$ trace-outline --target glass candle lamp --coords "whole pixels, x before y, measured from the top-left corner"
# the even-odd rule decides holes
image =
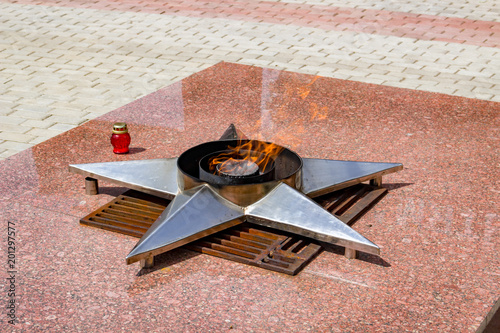
[[[126,123],[118,122],[113,125],[113,133],[111,137],[111,143],[113,146],[113,152],[117,154],[129,153],[129,147],[131,140],[127,127]]]

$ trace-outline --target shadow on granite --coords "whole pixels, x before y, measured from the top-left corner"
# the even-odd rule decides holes
[[[98,191],[99,194],[104,194],[116,197],[122,194],[128,190],[130,190],[128,188],[116,186],[99,186]]]
[[[383,187],[388,189],[389,191],[394,190],[408,186],[410,186],[414,184],[415,183],[383,183],[382,186]]]
[[[391,264],[382,258],[378,256],[362,252],[357,252],[356,260],[364,261],[365,262],[383,267],[391,267]],[[320,243],[323,248],[323,250],[336,255],[344,256],[345,248],[343,247],[330,244],[321,242]]]
[[[144,148],[136,147],[132,147],[130,148],[129,149],[129,153],[127,154],[131,154],[131,155],[140,153],[146,151],[146,149]]]
[[[200,255],[202,254],[200,253],[188,250],[182,248],[178,248],[155,256],[154,262],[154,266],[151,268],[142,268],[137,274],[137,276],[140,276],[152,273],[175,265],[184,261]]]

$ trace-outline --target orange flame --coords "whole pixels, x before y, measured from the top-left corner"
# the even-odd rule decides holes
[[[251,124],[247,123],[244,127],[249,128],[248,132],[256,133],[256,139],[263,141],[274,141],[285,145],[288,147],[299,146],[302,144],[306,130],[305,122],[312,122],[323,121],[328,118],[329,112],[328,106],[318,104],[310,100],[315,98],[310,94],[314,92],[314,83],[322,77],[316,76],[306,82],[302,81],[299,77],[293,77],[282,84],[277,84],[269,85],[271,99],[267,102],[265,107],[269,110],[272,116],[271,125],[267,128],[271,131],[268,133],[263,133],[261,128],[262,126],[263,118],[259,119]],[[263,144],[263,147],[254,147],[258,141],[250,141],[236,147],[231,147],[231,152],[213,158],[210,170],[215,173],[216,166],[232,158],[240,159],[238,154],[243,152],[247,155],[242,158],[255,162],[259,165],[260,170],[264,170],[265,166],[276,156],[280,153],[282,148],[273,144]],[[250,150],[261,150],[268,153],[266,158],[259,162],[259,156],[250,156]],[[289,117],[293,112],[294,118]],[[234,172],[230,169],[227,173]],[[222,166],[218,166],[220,171]]]
[[[237,168],[245,168],[250,164],[242,164],[237,162],[243,160],[253,162],[258,166],[260,171],[266,170],[269,163],[273,161],[284,148],[278,145],[261,141],[253,140],[248,141],[239,141],[237,146],[233,147],[228,147],[229,150],[209,159],[209,168],[211,172],[215,173],[218,165],[219,167],[219,172],[230,174],[238,174],[245,171]]]
[[[310,109],[311,119],[309,120],[315,120],[315,119],[319,120],[323,120],[327,118],[328,111],[328,107],[324,106],[320,108],[316,103],[312,102],[310,105]]]
[[[303,101],[309,94],[312,88],[312,84],[320,77],[318,76],[316,76],[306,85],[298,88],[298,94]]]

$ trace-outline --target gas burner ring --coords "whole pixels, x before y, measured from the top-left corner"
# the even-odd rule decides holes
[[[263,169],[256,163],[252,162],[262,160],[262,153],[258,151],[253,151],[244,150],[237,153],[228,149],[208,153],[199,161],[199,171],[200,179],[211,184],[224,185],[232,185],[258,183],[270,181],[275,179],[275,175],[274,171],[275,161],[274,157]],[[229,171],[220,170],[220,166],[227,163],[241,164],[245,163],[248,170],[247,170],[241,174],[233,174]],[[222,156],[222,163],[211,166],[212,159]],[[244,156],[249,157],[250,160],[244,159]]]
[[[249,160],[245,159],[239,159],[229,158],[216,166],[216,174],[226,177],[240,177],[255,176],[260,174],[260,170],[259,166],[255,163]]]

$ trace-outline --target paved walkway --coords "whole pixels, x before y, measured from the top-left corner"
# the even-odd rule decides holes
[[[428,0],[424,1],[390,0],[321,0],[255,1],[241,0],[169,1],[149,0],[42,1],[30,0],[10,1],[0,0],[0,97],[0,160],[7,157],[221,61],[242,63],[338,78],[442,93],[500,102],[500,4],[498,0],[456,1]]]

